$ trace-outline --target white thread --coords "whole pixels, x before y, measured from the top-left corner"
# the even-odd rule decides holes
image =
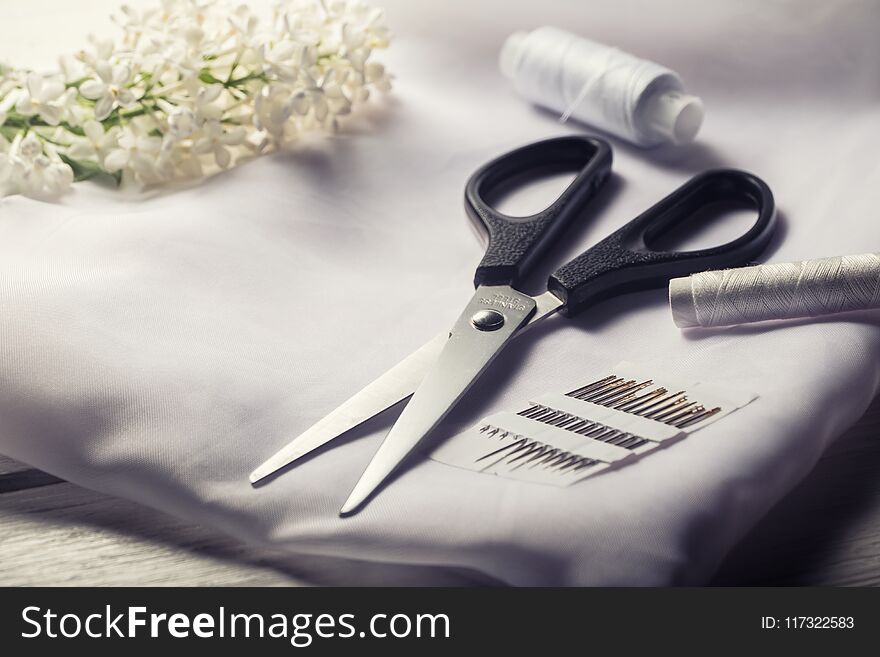
[[[642,146],[653,146],[664,142],[685,143],[693,140],[702,122],[703,108],[699,98],[685,94],[681,80],[676,73],[655,63],[556,28],[545,26],[528,33],[518,32],[509,37],[502,48],[500,62],[502,73],[512,80],[517,91],[530,101],[561,113],[560,121],[565,122],[571,117]]]
[[[880,308],[880,254],[871,253],[794,262],[706,272],[670,281],[670,304],[675,324],[681,328],[725,326],[762,321],[819,316],[843,312]]]

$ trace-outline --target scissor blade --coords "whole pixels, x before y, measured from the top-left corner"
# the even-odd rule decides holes
[[[430,370],[372,459],[341,510],[341,514],[350,513],[362,504],[372,493],[397,467],[423,438],[444,418],[520,327],[524,325],[535,311],[536,301],[508,286],[481,286],[457,321],[434,367]]]
[[[448,339],[449,333],[443,332],[421,347],[343,403],[294,439],[252,472],[249,476],[250,483],[255,483],[322,446],[371,418],[410,397],[435,363]],[[527,324],[513,335],[514,339],[523,334],[526,329],[558,310],[563,303],[549,291],[535,298],[537,309]]]
[[[372,417],[412,395],[438,358],[449,337],[448,332],[442,332],[343,403],[288,444],[254,470],[249,476],[250,483],[255,483],[316,449]]]

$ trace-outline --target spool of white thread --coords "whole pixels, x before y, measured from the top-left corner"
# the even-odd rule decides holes
[[[544,26],[529,32],[516,32],[507,39],[501,50],[499,62],[502,73],[513,82],[518,93],[535,104],[560,112],[563,123],[570,117],[642,146],[655,146],[663,143],[684,144],[692,141],[699,130],[704,116],[702,101],[698,97],[686,94],[681,78],[674,72],[660,65],[554,27]]]
[[[871,253],[707,272],[670,280],[669,297],[674,323],[680,328],[725,326],[770,320],[812,317],[850,311],[880,308],[880,254]]]

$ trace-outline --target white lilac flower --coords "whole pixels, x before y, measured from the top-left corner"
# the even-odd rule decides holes
[[[23,167],[17,181],[21,193],[34,197],[55,197],[70,187],[75,177],[70,166],[58,159],[52,159],[42,153],[31,160],[28,166]]]
[[[187,107],[178,107],[169,112],[167,121],[168,125],[169,133],[176,138],[183,138],[188,137],[194,133],[198,127],[195,113]]]
[[[259,20],[251,11],[248,6],[243,4],[236,7],[228,18],[232,28],[232,36],[236,41],[239,48],[243,51],[253,50],[258,44],[259,36],[258,32]],[[244,57],[239,59],[244,62]],[[249,56],[253,53],[247,53]]]
[[[76,58],[94,68],[100,63],[110,61],[114,55],[115,49],[115,45],[112,39],[99,39],[90,34],[89,39],[92,46],[92,50],[81,50],[76,54]]]
[[[193,143],[192,152],[199,155],[211,153],[217,165],[225,169],[230,165],[232,156],[228,147],[233,146],[238,146],[244,143],[247,134],[243,126],[235,126],[226,131],[218,121],[208,121],[203,128],[203,135]]]
[[[87,68],[81,60],[75,57],[62,55],[58,59],[58,68],[62,78],[69,85],[75,84],[78,81],[87,76]]]
[[[118,126],[113,126],[106,130],[102,124],[95,120],[89,120],[84,123],[82,127],[84,135],[74,140],[68,149],[67,155],[77,160],[96,160],[102,163],[105,156],[117,146],[121,130]]]
[[[195,108],[196,116],[198,121],[218,121],[222,118],[223,112],[223,108],[216,103],[223,91],[223,86],[219,84],[212,84],[201,88],[196,93]]]
[[[391,90],[391,77],[387,72],[383,64],[376,62],[368,62],[364,68],[365,81],[369,84],[373,85],[376,89],[382,92],[387,92]]]
[[[271,14],[261,17],[237,0],[154,0],[154,6],[141,10],[125,7],[115,19],[122,33],[116,40],[90,38],[90,44],[71,58],[60,58],[58,73],[42,76],[0,65],[0,190],[43,196],[64,190],[74,175],[81,180],[105,171],[124,181],[151,184],[231,166],[243,155],[277,148],[309,130],[336,130],[339,120],[355,110],[374,91],[388,91],[392,79],[373,54],[388,45],[390,37],[381,12],[358,0],[275,0]]]
[[[38,138],[33,132],[29,132],[17,143],[17,153],[26,160],[32,160],[43,153],[43,146]]]
[[[284,136],[284,129],[293,111],[293,95],[286,85],[277,84],[265,86],[255,100],[253,121],[256,127],[267,132],[277,141],[281,141]]]
[[[0,185],[5,191],[10,190],[35,197],[53,197],[65,191],[73,181],[73,170],[62,161],[54,149],[46,148],[32,132],[25,136],[18,135],[7,152],[0,154]]]
[[[0,137],[0,197],[17,192],[17,190],[14,186],[13,181],[13,176],[14,162],[8,151],[9,144],[4,138]]]
[[[26,87],[21,93],[16,103],[15,108],[18,113],[27,116],[37,115],[47,124],[51,126],[58,125],[64,113],[66,99],[64,98],[65,86],[60,79],[52,77],[44,77],[36,73],[32,73],[27,76]]]
[[[95,101],[95,119],[101,121],[109,116],[116,107],[130,107],[136,103],[135,95],[127,87],[131,77],[131,70],[127,64],[119,64],[112,66],[107,62],[98,62],[95,67],[96,79],[91,79],[82,83],[79,88],[80,94],[86,98]]]
[[[133,131],[126,129],[119,138],[117,147],[110,151],[104,159],[104,168],[111,173],[127,170],[140,182],[148,184],[160,181],[163,177],[163,167],[160,162],[163,140],[159,137],[147,135],[140,135]]]
[[[285,39],[277,43],[265,46],[261,50],[261,56],[264,70],[280,80],[290,83],[295,82],[303,71],[312,64],[318,58],[313,48],[305,42]]]

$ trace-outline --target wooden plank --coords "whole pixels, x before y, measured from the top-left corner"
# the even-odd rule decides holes
[[[401,565],[390,572],[386,565],[261,549],[197,525],[122,499],[113,498],[66,483],[0,495],[0,585],[62,586],[284,586],[357,584],[400,586],[418,584],[457,585],[474,583],[474,577],[460,571]]]
[[[17,462],[7,457],[0,456],[0,494],[60,483],[62,480],[49,474]]]
[[[17,462],[12,459],[2,455],[0,455],[0,476],[7,474],[29,469],[29,466]]]
[[[25,469],[21,471],[0,475],[0,494],[13,492],[61,483],[63,480],[38,470],[32,469]]]
[[[217,537],[214,533],[135,504],[91,492],[68,483],[0,495],[0,585],[120,586],[125,585],[296,585],[302,582],[289,570],[262,559],[260,555],[249,555],[248,548],[231,539]]]

